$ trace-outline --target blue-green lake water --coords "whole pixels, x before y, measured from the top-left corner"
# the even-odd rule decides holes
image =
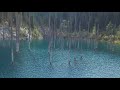
[[[73,40],[74,42],[73,41],[74,44],[70,46],[71,48],[70,50],[68,47],[68,42],[67,40],[61,41],[64,43],[61,43],[58,39],[53,46],[54,46],[52,50],[51,51],[51,57],[52,67],[49,62],[48,46],[49,44],[47,40],[43,40],[37,41],[31,41],[30,46],[30,51],[29,49],[29,45],[27,41],[20,41],[20,49],[19,53],[16,53],[15,50],[15,43],[13,46],[13,50],[14,62],[12,65],[11,49],[11,45],[9,41],[0,41],[0,78],[116,78],[120,77],[120,46],[114,45],[111,46],[114,48],[114,52],[109,49],[110,45],[106,43],[104,43],[98,42],[98,46],[97,50],[93,50],[94,47],[93,42],[89,43],[86,43],[86,41],[80,41],[78,42]],[[77,64],[74,64],[74,58],[76,58],[77,62]],[[71,61],[71,65],[68,64],[68,60],[70,60]],[[82,60],[81,58],[82,55]]]

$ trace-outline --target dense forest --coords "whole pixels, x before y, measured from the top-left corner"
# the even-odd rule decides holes
[[[0,12],[0,39],[3,40],[16,40],[16,45],[19,46],[19,41],[21,40],[42,39],[46,37],[56,37],[73,38],[92,39],[94,39],[103,41],[107,41],[112,43],[116,43],[120,44],[120,13],[118,12]]]

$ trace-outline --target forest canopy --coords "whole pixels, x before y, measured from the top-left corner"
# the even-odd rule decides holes
[[[13,31],[15,31],[16,26],[18,27],[18,26],[21,27],[22,29],[20,29],[20,37],[27,36],[25,33],[26,33],[30,34],[27,37],[36,39],[41,37],[42,35],[43,37],[46,35],[60,35],[66,37],[70,37],[74,36],[78,37],[95,38],[102,40],[112,41],[116,41],[115,42],[120,40],[120,34],[119,36],[120,30],[120,12],[0,12],[0,25],[3,26],[7,26],[7,23],[10,28],[11,24],[12,24]],[[19,18],[18,22],[17,24],[17,18]],[[20,25],[17,26],[18,23]],[[1,34],[1,36],[5,36],[3,35]],[[25,29],[23,30],[22,30],[23,28]],[[18,16],[20,17],[17,17]],[[17,31],[16,32],[17,34]]]

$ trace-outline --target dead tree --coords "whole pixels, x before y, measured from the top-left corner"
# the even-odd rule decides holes
[[[21,13],[19,12],[15,12],[16,22],[16,52],[19,52],[19,34],[21,21],[20,18]]]

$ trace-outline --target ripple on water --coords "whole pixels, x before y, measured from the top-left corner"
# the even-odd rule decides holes
[[[5,67],[6,66],[0,66],[0,77],[6,77],[31,78],[84,78],[90,77],[88,78],[93,78],[114,77],[120,77],[120,56],[118,56],[114,54],[106,53],[107,52],[97,51],[95,52],[91,50],[72,50],[70,51],[66,49],[58,49],[52,50],[52,58],[51,56],[52,67],[49,62],[49,57],[47,47],[41,48],[39,48],[39,44],[37,47],[31,45],[31,51],[29,51],[27,47],[22,47],[20,51],[20,54],[16,55],[14,60],[17,64],[13,66],[13,65],[11,66],[9,65]],[[74,61],[74,59],[75,57],[78,63],[75,66]],[[68,60],[72,61],[71,62],[71,66],[68,65]],[[84,58],[82,59],[81,60],[81,55]],[[4,68],[6,70],[1,70]]]

